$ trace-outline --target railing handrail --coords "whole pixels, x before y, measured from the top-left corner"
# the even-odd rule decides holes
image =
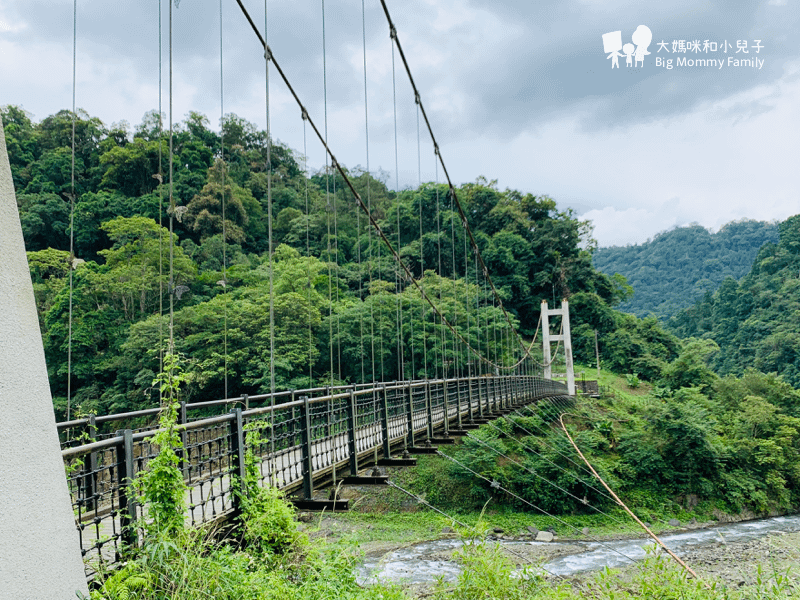
[[[189,403],[185,405],[186,412],[215,406],[233,404],[241,404],[246,400],[259,402],[267,399],[321,392],[329,390],[362,388],[360,393],[367,386],[375,386],[366,390],[380,389],[385,385],[389,389],[397,389],[397,386],[406,387],[419,387],[431,383],[438,383],[442,381],[468,381],[478,378],[485,379],[486,375],[445,379],[424,379],[397,381],[328,386],[322,386],[311,388],[279,391],[274,393],[242,396]],[[157,415],[161,411],[160,407],[151,408],[107,415],[95,415],[95,424],[101,424],[121,420]],[[89,425],[89,417],[56,423],[57,431]],[[527,377],[522,375],[518,377]],[[497,377],[493,375],[489,377]]]
[[[390,386],[382,382],[375,387],[353,391],[354,396],[364,396],[377,392],[417,388],[431,384],[491,379],[500,378],[523,378],[544,379],[538,376],[524,375],[478,377],[474,376],[461,378],[400,381]],[[61,458],[69,458],[96,451],[112,448],[120,445],[123,439],[120,435],[98,441],[91,442],[63,449]],[[176,432],[189,431],[230,421],[235,417],[231,412],[176,425]],[[290,402],[243,410],[241,416],[246,417],[262,415],[277,410],[285,410],[305,404],[305,400],[295,400]],[[96,423],[128,418],[132,415],[157,414],[162,409],[146,409],[146,410],[94,418]],[[350,392],[333,394],[308,399],[308,403],[312,405],[350,397]],[[153,436],[162,429],[159,428],[133,433],[133,441],[141,441]],[[206,406],[235,403],[234,399],[199,402]],[[279,392],[275,395],[296,395],[305,390],[294,390],[290,392]],[[346,388],[353,388],[353,386],[333,386],[323,389]],[[88,423],[88,419],[72,421],[66,423]],[[191,405],[187,404],[187,411]]]

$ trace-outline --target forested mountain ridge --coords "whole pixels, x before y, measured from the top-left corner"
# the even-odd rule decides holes
[[[230,393],[258,393],[269,388],[269,283],[266,134],[235,114],[224,117],[221,140],[203,115],[191,113],[174,129],[174,235],[168,234],[168,185],[158,183],[168,168],[168,144],[155,112],[148,113],[139,126],[107,125],[81,111],[75,121],[75,257],[72,333],[72,400],[81,410],[105,414],[153,405],[158,400],[151,387],[168,326],[169,285],[166,256],[173,253],[176,349],[185,357],[190,378],[184,395],[188,401],[224,395],[225,365]],[[412,285],[397,281],[398,267],[356,207],[342,178],[332,172],[304,173],[301,156],[276,141],[271,152],[274,261],[275,367],[277,386],[283,389],[333,381],[356,382],[373,374],[383,379],[399,377],[397,306],[406,320],[402,330],[404,376],[431,376],[466,365],[468,351],[451,337]],[[554,200],[499,188],[483,178],[457,189],[482,254],[505,305],[524,334],[534,335],[541,301],[572,295],[608,309],[626,294],[623,285],[593,269],[587,247],[589,228],[569,211],[559,211]],[[1,109],[21,219],[39,310],[56,409],[63,410],[66,393],[69,296],[69,244],[72,114],[64,110],[35,124],[23,110],[12,106]],[[398,193],[357,167],[348,173],[362,197],[369,186],[373,214],[407,265],[424,286],[464,338],[494,360],[511,362],[503,318],[471,255],[447,186],[429,183]],[[650,351],[647,328],[623,319],[620,324],[645,353]],[[676,355],[676,342],[657,352],[667,361]],[[613,365],[628,370],[634,354]],[[224,195],[226,243],[222,239],[222,202]],[[467,312],[467,304],[480,307],[477,317]]]
[[[778,224],[751,220],[741,220],[728,223],[715,234],[696,224],[664,232],[642,244],[599,248],[593,253],[593,264],[599,270],[609,275],[621,273],[634,290],[633,296],[617,308],[641,317],[653,314],[663,322],[701,299],[706,292],[714,292],[726,278],[731,277],[737,280],[748,273],[760,248],[767,242],[777,243],[778,237]]]
[[[682,337],[701,337],[714,340],[721,349],[711,360],[711,365],[720,373],[741,373],[750,366],[764,372],[775,372],[796,387],[800,386],[800,214],[779,224],[780,240],[776,243],[767,243],[759,251],[751,271],[740,282],[728,277],[714,294],[707,293],[701,301],[679,313],[668,322],[669,328]]]

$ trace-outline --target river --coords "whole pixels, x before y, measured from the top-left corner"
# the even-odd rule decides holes
[[[447,558],[450,553],[463,545],[462,540],[450,538],[423,542],[391,551],[380,557],[367,558],[360,568],[359,577],[362,582],[379,581],[412,584],[433,583],[439,577],[449,580],[455,580],[462,571],[458,563]],[[645,548],[654,544],[648,537],[624,540],[551,542],[529,542],[505,541],[499,542],[516,553],[527,554],[525,546],[539,546],[558,554],[560,550],[567,552],[542,564],[545,570],[554,575],[568,576],[609,567],[614,568],[623,567],[644,558],[647,554]],[[800,531],[800,514],[700,528],[661,535],[660,539],[680,557],[703,547],[759,539],[771,533],[791,533]]]

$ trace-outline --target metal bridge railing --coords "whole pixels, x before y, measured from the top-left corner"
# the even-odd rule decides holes
[[[243,477],[246,453],[250,451],[259,461],[260,485],[271,485],[308,499],[313,497],[315,484],[344,470],[353,474],[378,455],[388,458],[393,451],[414,447],[417,440],[433,438],[435,431],[457,430],[465,424],[541,398],[567,394],[565,384],[530,376],[501,376],[385,383],[372,386],[324,388],[279,394],[280,400],[264,396],[182,405],[179,430],[183,443],[180,466],[188,487],[186,523],[194,525],[209,522],[238,508],[231,477]],[[91,571],[99,560],[108,563],[118,560],[125,546],[137,546],[141,535],[137,523],[146,517],[130,484],[137,473],[145,470],[158,449],[149,442],[156,430],[119,430],[103,439],[62,449],[82,555]],[[155,410],[91,418],[58,424],[62,427],[96,427],[100,423],[157,414]],[[235,407],[229,412],[195,420],[185,418],[192,408],[229,407]],[[253,400],[261,400],[264,406],[250,407]]]

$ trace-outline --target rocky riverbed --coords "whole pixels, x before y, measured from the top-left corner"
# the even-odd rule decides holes
[[[795,578],[800,577],[800,515],[713,526],[698,523],[672,529],[661,538],[703,578],[728,586],[751,586],[780,576],[791,586],[798,585]],[[548,542],[531,540],[523,541],[493,531],[489,537],[501,545],[513,562],[521,566],[540,565],[550,573],[578,582],[594,577],[594,573],[607,565],[620,570],[623,577],[637,567],[635,562],[647,555],[643,548],[649,543],[646,539],[623,536],[595,541],[554,539]],[[361,571],[361,579],[366,582],[377,579],[404,583],[414,586],[426,586],[439,577],[452,580],[458,576],[461,568],[452,556],[462,545],[462,540],[445,529],[439,539],[412,544],[395,544],[383,542],[370,542],[361,546],[366,555]]]

